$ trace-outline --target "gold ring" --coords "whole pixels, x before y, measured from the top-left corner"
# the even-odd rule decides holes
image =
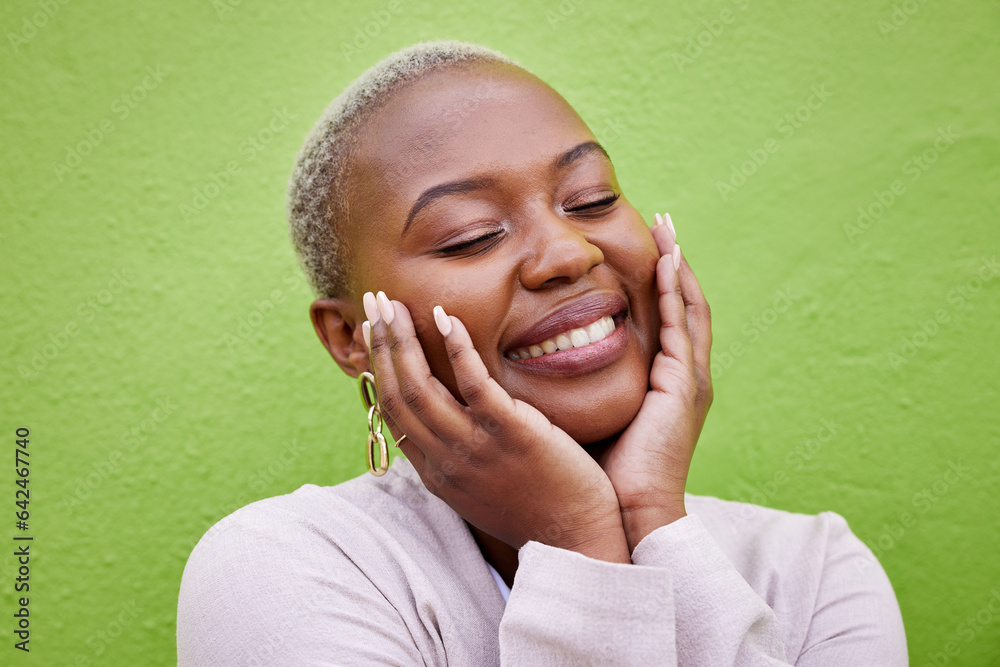
[[[407,438],[406,434],[403,434],[400,438],[396,440],[395,445],[397,448],[401,442]]]

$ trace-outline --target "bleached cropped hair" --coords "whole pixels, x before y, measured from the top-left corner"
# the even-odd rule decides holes
[[[518,63],[489,48],[461,41],[434,41],[419,43],[391,54],[364,72],[331,102],[307,136],[297,157],[288,187],[287,213],[291,237],[301,266],[317,297],[326,298],[350,295],[351,288],[346,269],[350,251],[340,231],[349,215],[344,181],[351,152],[362,125],[404,84],[443,67],[480,63],[506,63],[528,71]]]

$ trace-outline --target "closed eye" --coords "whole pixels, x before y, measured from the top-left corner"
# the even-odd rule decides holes
[[[485,244],[496,239],[503,234],[503,230],[497,230],[487,234],[439,249],[438,253],[446,255],[458,254],[460,252],[472,249],[485,249]]]
[[[621,195],[616,193],[597,201],[591,202],[571,208],[565,210],[568,212],[572,212],[589,211],[598,209],[608,207],[615,203]]]

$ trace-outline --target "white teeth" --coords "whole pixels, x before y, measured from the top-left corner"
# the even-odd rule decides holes
[[[615,330],[616,326],[611,316],[606,316],[584,327],[576,328],[526,348],[520,348],[508,352],[507,356],[512,359],[523,359],[534,358],[559,351],[582,347],[595,343],[611,335]]]
[[[610,335],[614,332],[615,328],[615,324],[613,318],[609,317],[606,317],[601,320],[605,329],[606,335]]]

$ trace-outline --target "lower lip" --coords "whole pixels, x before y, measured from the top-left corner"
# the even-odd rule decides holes
[[[506,359],[511,363],[535,371],[557,373],[565,375],[574,375],[588,373],[602,368],[616,361],[623,355],[628,342],[628,335],[624,321],[618,324],[612,334],[597,342],[583,347],[566,350],[527,359]]]

